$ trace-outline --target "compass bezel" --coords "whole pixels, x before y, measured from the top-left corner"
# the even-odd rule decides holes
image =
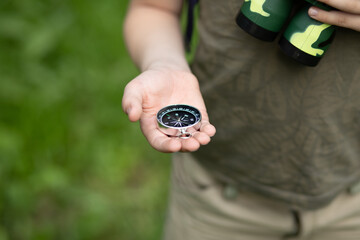
[[[157,120],[159,124],[163,127],[180,130],[181,129],[185,129],[193,127],[201,121],[201,115],[200,111],[196,108],[192,106],[184,104],[173,104],[175,105],[170,105],[166,106],[158,111],[157,116]],[[164,115],[171,112],[176,112],[174,111],[188,112],[186,113],[192,114],[195,118],[195,122],[192,124],[187,126],[177,127],[165,124],[162,120]]]

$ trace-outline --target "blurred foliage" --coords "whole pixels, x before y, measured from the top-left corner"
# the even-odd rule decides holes
[[[0,5],[0,240],[94,239],[151,240],[160,239],[166,210],[170,167],[169,155],[158,153],[149,146],[141,134],[137,123],[130,123],[121,109],[122,92],[126,83],[139,73],[127,55],[122,38],[122,23],[126,10],[127,0],[36,0],[32,1],[16,0],[1,0]]]

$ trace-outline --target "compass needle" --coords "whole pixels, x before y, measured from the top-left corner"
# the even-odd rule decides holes
[[[170,105],[163,108],[157,113],[157,120],[159,124],[159,129],[168,136],[172,136],[186,139],[193,135],[189,131],[195,132],[200,128],[201,114],[199,110],[193,107],[188,105],[179,104],[177,105]]]

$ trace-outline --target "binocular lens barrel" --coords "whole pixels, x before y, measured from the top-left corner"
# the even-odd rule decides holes
[[[305,65],[312,66],[316,66],[330,45],[332,41],[335,34],[335,27],[331,25],[322,23],[313,19],[308,16],[308,10],[310,6],[308,6],[303,8],[295,15],[290,23],[286,29],[283,35],[280,40],[279,45],[283,52],[287,55],[291,57]]]
[[[325,24],[313,19],[308,16],[308,9],[313,5],[326,9],[330,8],[314,0],[306,0],[308,3],[293,16],[280,39],[279,44],[282,51],[289,56],[301,63],[308,66],[316,66],[332,42],[335,32],[335,26]],[[264,41],[273,41],[281,30],[289,18],[293,8],[293,0],[245,0],[236,19],[237,24],[244,30],[254,37]]]
[[[237,24],[244,30],[255,37],[261,40],[266,41],[273,41],[277,36],[285,22],[288,18],[291,12],[292,7],[293,3],[291,0],[245,0],[236,19]]]

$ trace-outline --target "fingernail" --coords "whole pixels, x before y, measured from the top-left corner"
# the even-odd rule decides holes
[[[316,16],[318,14],[318,10],[312,7],[309,9],[309,15],[312,16]]]

